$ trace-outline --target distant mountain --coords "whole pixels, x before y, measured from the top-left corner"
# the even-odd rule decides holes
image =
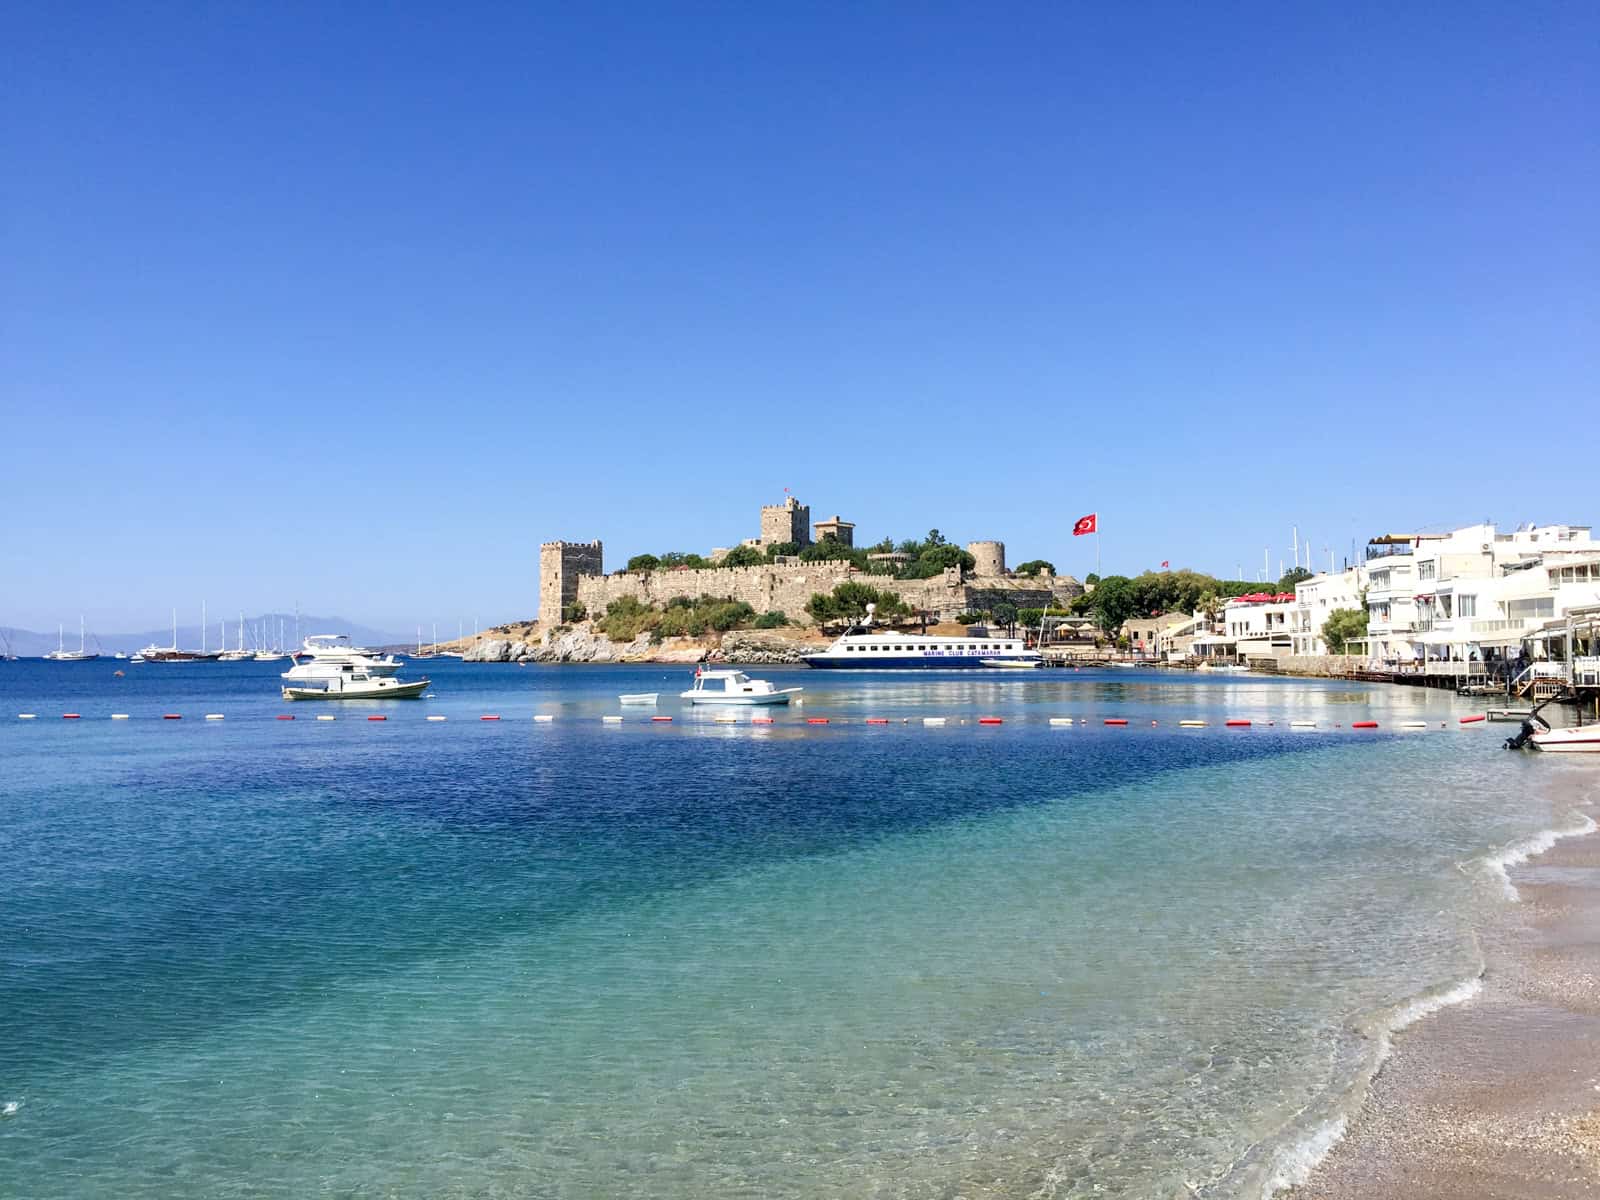
[[[339,617],[325,617],[303,614],[298,618],[301,636],[317,633],[346,633],[357,644],[371,647],[414,645],[414,637],[361,625]],[[258,641],[288,649],[295,648],[296,619],[293,614],[270,613],[245,618],[245,648],[258,648]],[[90,629],[86,647],[108,655],[120,651],[131,653],[150,645],[170,646],[173,634],[170,625],[160,629],[127,633],[106,633]],[[57,648],[57,635],[0,626],[0,651],[23,657],[38,657]],[[199,649],[203,642],[199,625],[178,625],[178,645],[184,649]],[[204,645],[210,649],[218,649],[219,622],[210,622],[205,630]],[[238,641],[238,617],[226,621],[226,648],[233,649]],[[77,630],[70,630],[64,639],[69,649],[77,649]]]

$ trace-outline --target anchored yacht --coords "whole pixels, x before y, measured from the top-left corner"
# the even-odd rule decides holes
[[[299,656],[294,657],[295,665],[281,676],[286,682],[281,690],[285,700],[379,699],[412,699],[422,696],[431,683],[426,677],[416,682],[405,682],[393,677],[402,664],[392,656],[378,657],[358,647],[351,646],[347,635],[313,635],[305,639],[302,652],[308,660],[302,663]]]

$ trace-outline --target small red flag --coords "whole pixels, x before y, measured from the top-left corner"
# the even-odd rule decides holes
[[[1097,532],[1097,514],[1092,513],[1079,519],[1075,524],[1072,531],[1074,536],[1079,536]]]
[[[1169,560],[1163,560],[1161,564],[1161,568],[1169,568],[1170,564]]]

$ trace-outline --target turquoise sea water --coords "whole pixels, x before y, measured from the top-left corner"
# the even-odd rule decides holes
[[[0,873],[7,897],[0,949],[0,1104],[0,1196],[1165,1196],[1258,1194],[1349,1103],[1387,1028],[1415,999],[1447,993],[1480,969],[1474,925],[1505,896],[1487,862],[1506,845],[1577,819],[1548,785],[1582,767],[1501,751],[1504,727],[1458,727],[1471,702],[1419,690],[1130,671],[963,675],[760,672],[806,692],[772,727],[718,725],[671,699],[690,679],[683,669],[427,665],[437,697],[411,703],[286,706],[275,698],[277,664],[0,663]],[[673,723],[602,725],[618,693],[650,690]],[[1274,725],[1224,729],[1235,715]]]

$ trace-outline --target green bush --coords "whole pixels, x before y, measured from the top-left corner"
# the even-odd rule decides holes
[[[774,629],[788,626],[792,623],[782,610],[775,610],[759,615],[754,622],[754,629]]]
[[[1015,568],[1015,575],[1033,577],[1044,571],[1055,574],[1055,565],[1047,560],[1031,560],[1021,564]]]
[[[649,606],[632,597],[620,597],[608,605],[605,616],[596,622],[597,628],[613,641],[631,641],[642,632],[654,628],[659,620],[659,614]]]
[[[741,567],[761,565],[765,561],[765,557],[762,552],[752,547],[741,545],[730,550],[720,561],[717,565],[724,567]]]
[[[562,607],[561,616],[562,622],[570,624],[583,621],[587,616],[586,606],[580,601],[576,600]]]
[[[630,572],[647,572],[655,570],[660,567],[660,560],[657,556],[647,553],[633,556],[628,560],[626,570]]]

